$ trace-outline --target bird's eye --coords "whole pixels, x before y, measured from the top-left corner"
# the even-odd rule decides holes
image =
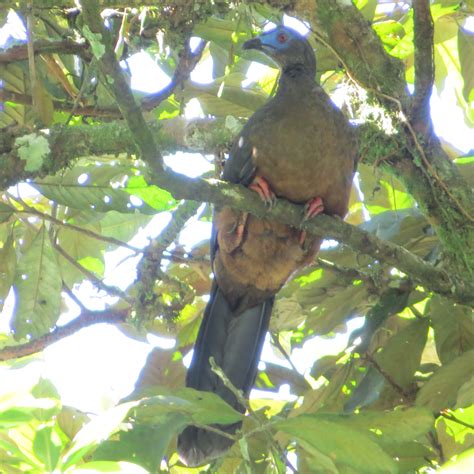
[[[279,33],[277,37],[277,39],[279,43],[284,43],[286,42],[288,38],[286,34],[284,33]]]

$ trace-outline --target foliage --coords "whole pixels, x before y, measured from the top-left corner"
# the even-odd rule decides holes
[[[92,137],[93,130],[120,117],[108,81],[79,39],[87,29],[72,2],[62,1],[59,8],[22,10],[20,1],[10,5],[26,25],[29,17],[32,37],[40,49],[48,39],[58,49],[40,50],[32,66],[23,40],[11,41],[0,55],[1,103],[0,112],[2,166],[10,155],[19,158],[11,168],[20,177],[0,194],[0,322],[11,316],[10,331],[0,335],[1,360],[12,359],[11,348],[21,350],[38,340],[42,349],[55,337],[67,307],[79,304],[81,313],[90,313],[83,302],[84,288],[91,284],[105,311],[127,310],[128,318],[117,327],[130,338],[144,340],[149,334],[174,338],[174,348],[152,350],[131,395],[106,412],[93,416],[64,405],[50,381],[22,375],[22,387],[2,383],[0,390],[0,471],[6,473],[39,472],[199,472],[183,466],[177,458],[174,438],[188,424],[216,426],[237,421],[242,417],[216,396],[185,389],[183,359],[193,344],[210,285],[208,240],[195,239],[191,249],[180,244],[180,233],[189,222],[209,228],[210,208],[177,201],[168,191],[152,184],[150,166],[134,151],[102,147],[107,137]],[[395,268],[344,245],[330,243],[319,252],[318,261],[296,274],[279,293],[271,323],[272,347],[281,364],[266,364],[256,379],[260,393],[251,400],[252,412],[245,417],[241,437],[226,456],[211,467],[217,472],[286,472],[287,457],[299,472],[427,472],[428,467],[444,466],[441,472],[468,465],[474,443],[474,325],[472,308],[435,294]],[[183,2],[130,2],[130,7],[104,10],[104,17],[127,76],[126,60],[142,51],[171,78],[193,54],[183,46],[192,34],[206,41],[197,68],[212,73],[208,84],[192,81],[183,73],[167,97],[146,96],[142,104],[155,103],[146,118],[160,126],[172,122],[196,99],[210,122],[196,127],[194,136],[176,139],[176,148],[185,152],[196,146],[212,157],[217,172],[230,140],[245,120],[273,93],[278,73],[260,54],[241,52],[241,44],[268,21],[279,22],[290,2]],[[442,236],[435,232],[436,224],[405,183],[384,166],[392,154],[380,140],[362,144],[357,180],[353,188],[347,222],[398,245],[434,265],[445,264]],[[436,92],[452,90],[468,127],[474,126],[473,37],[464,20],[473,15],[473,2],[438,0],[432,3]],[[330,94],[342,95],[344,112],[384,130],[396,149],[408,145],[398,140],[399,118],[374,96],[351,82],[332,47],[318,34],[309,36],[317,50],[318,79]],[[386,52],[404,63],[406,83],[411,87],[415,81],[414,13],[406,2],[359,0],[353,2],[371,25]],[[92,131],[76,144],[80,158],[64,162],[61,148],[52,150],[57,159],[51,163],[49,142],[36,132],[47,127],[60,135],[85,124]],[[337,347],[342,339],[344,347],[319,357],[303,376],[285,362],[294,360],[298,350],[331,341]],[[473,156],[460,156],[454,145],[442,143],[460,175],[473,187]],[[37,362],[33,357],[2,362],[1,372],[12,379]],[[106,283],[110,274],[137,271],[137,279],[118,287]],[[119,247],[132,266],[111,265],[108,255]],[[254,82],[244,81],[254,60],[262,71]],[[103,46],[90,32],[87,36],[95,55]],[[169,166],[179,166],[182,154],[167,157]],[[353,319],[363,318],[362,326],[348,334]],[[0,27],[7,22],[7,9],[0,11]],[[224,130],[215,128],[214,118],[225,122]],[[281,395],[285,384],[295,396]]]

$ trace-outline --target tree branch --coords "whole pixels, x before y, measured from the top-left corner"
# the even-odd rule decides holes
[[[413,125],[416,131],[423,134],[426,139],[431,133],[430,101],[434,80],[434,48],[433,44],[434,34],[434,25],[430,10],[430,0],[417,0],[413,2],[414,19],[415,73],[415,88],[412,100],[412,117]]]
[[[76,41],[66,39],[60,41],[38,40],[33,42],[34,52],[35,55],[46,54],[77,54],[82,56],[86,60],[90,61],[93,57],[88,50],[89,46],[87,44]],[[22,44],[20,45],[15,45],[0,53],[0,64],[7,64],[11,62],[28,59],[28,48],[26,44]]]
[[[85,32],[96,42],[99,37],[104,43],[105,51],[95,48],[99,66],[106,77],[120,109],[129,126],[142,158],[150,166],[153,183],[168,190],[177,198],[198,200],[217,203],[252,213],[259,217],[278,220],[295,227],[300,227],[318,236],[332,238],[346,243],[359,252],[366,253],[398,268],[431,290],[455,299],[464,304],[474,304],[474,285],[468,280],[457,282],[446,273],[425,262],[405,249],[389,242],[384,242],[372,235],[329,216],[320,216],[301,226],[301,207],[280,200],[270,212],[260,200],[251,191],[240,186],[241,192],[235,191],[239,188],[233,184],[201,179],[191,180],[182,175],[166,170],[163,166],[162,157],[137,105],[115,57],[108,32],[105,28],[100,16],[98,2],[94,0],[82,0],[84,18],[93,34]],[[334,2],[338,14],[346,13],[348,3]],[[402,95],[403,91],[398,89],[398,94]],[[326,13],[329,7],[325,3]],[[382,52],[384,59],[386,54]],[[329,20],[334,27],[333,21]]]
[[[11,360],[30,355],[40,351],[63,338],[67,337],[84,328],[95,324],[104,323],[117,324],[125,321],[128,315],[128,310],[117,310],[113,311],[108,310],[104,311],[97,311],[83,312],[80,316],[63,326],[56,327],[53,331],[27,343],[12,346],[8,346],[0,349],[0,361]]]

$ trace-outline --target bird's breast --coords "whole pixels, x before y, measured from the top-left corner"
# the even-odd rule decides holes
[[[328,214],[345,215],[354,165],[354,155],[352,131],[345,122],[345,118],[331,112],[325,116],[310,111],[305,114],[284,115],[280,120],[275,120],[260,127],[255,127],[252,138],[253,148],[252,158],[257,168],[257,174],[263,176],[269,183],[276,195],[297,203],[304,203],[316,196],[322,197]],[[266,139],[259,134],[265,133]],[[268,135],[273,138],[268,141]]]

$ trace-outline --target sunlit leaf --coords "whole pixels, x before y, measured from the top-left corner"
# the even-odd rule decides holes
[[[428,305],[428,310],[432,320],[437,351],[439,358],[444,364],[449,362],[466,351],[474,348],[474,314],[471,308],[454,303],[440,296],[435,295],[431,299]]]
[[[27,335],[39,336],[48,333],[59,317],[61,296],[62,282],[55,253],[47,230],[44,225],[38,232],[31,246],[18,263],[14,287],[17,295],[17,299],[13,319],[13,325],[16,337],[21,338]]]
[[[307,444],[330,458],[336,465],[349,466],[357,470],[362,471],[370,465],[372,472],[396,472],[395,464],[391,459],[370,436],[343,423],[339,423],[336,418],[330,421],[324,416],[301,415],[297,417],[277,422],[275,426],[303,443],[303,447]]]
[[[383,371],[390,376],[392,380],[402,388],[407,388],[412,381],[415,372],[418,368],[420,363],[422,353],[426,342],[429,325],[428,319],[415,320],[389,339],[387,343],[380,352],[375,355],[375,359]],[[405,354],[401,358],[400,354]]]
[[[437,411],[454,406],[460,388],[472,375],[472,369],[474,361],[474,350],[464,352],[464,353],[439,369],[435,373],[421,388],[416,399],[416,404],[420,406],[425,406],[435,411]]]

